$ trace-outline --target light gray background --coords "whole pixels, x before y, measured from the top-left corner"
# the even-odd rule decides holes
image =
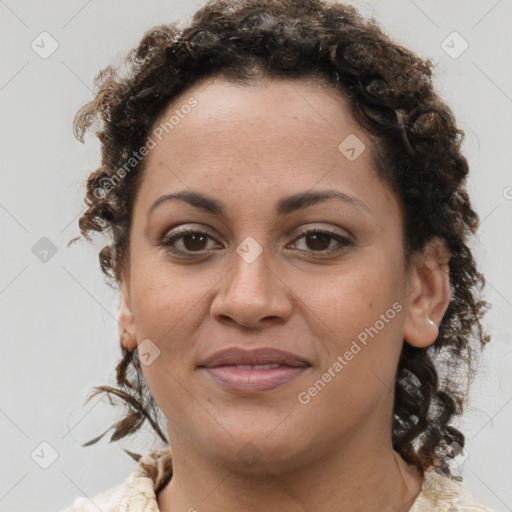
[[[83,146],[72,135],[72,120],[79,107],[92,98],[93,75],[114,60],[118,62],[137,44],[146,29],[193,12],[199,3],[167,0],[68,0],[64,1],[0,0],[0,140],[2,184],[0,191],[1,252],[0,299],[2,345],[0,359],[0,511],[53,511],[69,505],[77,496],[91,496],[121,482],[136,465],[116,444],[109,445],[106,437],[94,447],[83,448],[79,445],[105,430],[122,412],[95,398],[86,406],[82,405],[88,391],[95,385],[112,383],[119,354],[116,320],[118,305],[116,293],[105,285],[97,258],[101,238],[93,246],[82,242],[66,249],[66,243],[77,234],[86,177],[100,162],[99,145],[91,133]],[[436,63],[437,88],[452,107],[466,136],[464,148],[472,170],[470,189],[474,205],[481,218],[480,246],[474,249],[488,281],[486,296],[493,306],[487,320],[493,339],[485,355],[462,426],[467,435],[467,457],[462,474],[467,487],[475,497],[500,511],[512,510],[512,444],[510,437],[512,414],[512,279],[510,261],[512,230],[512,65],[512,0],[375,0],[371,2],[353,2],[365,14],[374,15],[394,38]],[[53,54],[44,60],[30,46],[43,30],[49,32],[59,45]],[[41,469],[30,455],[43,442],[49,442],[59,456],[48,469]],[[450,57],[440,45],[455,30],[469,43],[469,48],[457,58]],[[121,446],[143,453],[159,445],[148,431]],[[44,264],[31,250],[42,237],[50,238],[58,252]],[[452,38],[447,41],[457,51],[464,42]],[[43,447],[44,457],[51,457],[51,450]]]

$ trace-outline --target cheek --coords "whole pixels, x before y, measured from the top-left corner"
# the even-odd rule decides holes
[[[309,308],[330,327],[333,333],[340,333],[344,339],[350,334],[354,335],[373,324],[392,307],[393,303],[402,301],[402,285],[400,269],[395,265],[369,260],[365,262],[361,260],[357,263],[346,267],[340,267],[320,275],[305,275],[295,281],[300,284],[300,288],[303,299]]]
[[[176,334],[202,306],[201,299],[205,297],[208,287],[204,280],[200,280],[192,274],[192,270],[174,268],[160,257],[153,257],[137,261],[134,257],[132,279],[132,304],[137,331],[138,339],[146,337],[155,340],[159,345],[164,344],[170,339],[176,339]]]
[[[323,345],[327,357],[322,360],[322,371],[329,369],[337,360],[338,355],[343,358],[343,371],[334,373],[341,375],[336,380],[335,388],[353,390],[353,385],[357,383],[365,388],[382,387],[382,382],[392,386],[398,359],[403,341],[402,337],[404,310],[402,289],[403,269],[396,263],[399,259],[390,258],[386,261],[382,258],[360,260],[357,264],[330,273],[328,277],[314,283],[308,279],[303,280],[301,285],[306,297],[307,308],[312,314],[312,320],[319,330],[317,338]],[[349,379],[348,383],[341,383],[345,378]]]
[[[132,289],[132,305],[134,313],[137,337],[138,341],[149,339],[156,347],[158,355],[150,365],[141,365],[142,372],[152,395],[166,417],[173,418],[187,416],[187,405],[191,401],[185,385],[192,369],[193,360],[191,337],[204,313],[204,292],[196,281],[182,275],[178,271],[171,269],[169,263],[161,263],[154,258],[152,264],[148,261],[146,267],[138,266],[138,272],[133,272]]]
[[[173,268],[166,262],[155,261],[149,265],[151,271],[139,268],[139,274],[132,274],[136,279],[132,281],[132,305],[134,312],[137,338],[139,342],[148,339],[156,346],[157,359],[150,365],[141,367],[152,394],[159,405],[164,407],[179,407],[182,399],[185,404],[190,398],[184,390],[182,383],[187,382],[195,367],[197,354],[195,343],[202,326],[209,314],[209,291],[218,279],[218,274],[211,279],[204,273],[199,274],[190,267],[181,269]]]
[[[392,396],[397,364],[402,345],[403,306],[395,289],[388,278],[379,282],[371,281],[369,286],[363,285],[367,278],[356,279],[352,273],[351,279],[332,280],[329,290],[318,290],[316,296],[311,298],[310,304],[314,304],[315,324],[323,330],[318,339],[323,345],[324,353],[318,370],[307,386],[301,389],[300,404],[308,403],[303,412],[309,412],[310,417],[323,417],[334,433],[359,425],[369,415],[378,410],[382,411],[381,404],[388,406]]]

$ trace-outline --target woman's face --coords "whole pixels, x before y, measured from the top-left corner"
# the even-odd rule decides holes
[[[413,281],[404,268],[401,210],[393,193],[376,175],[371,160],[372,142],[351,116],[345,102],[335,93],[305,81],[267,80],[253,86],[239,86],[217,79],[193,86],[174,101],[155,126],[142,181],[134,207],[129,264],[124,285],[126,303],[122,320],[136,336],[145,378],[158,405],[167,419],[171,445],[251,466],[260,459],[268,464],[301,462],[330,454],[346,440],[360,438],[359,450],[372,450],[372,443],[390,440],[395,372],[406,328]],[[182,236],[185,229],[196,233]]]

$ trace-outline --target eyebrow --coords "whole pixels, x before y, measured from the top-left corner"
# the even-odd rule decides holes
[[[290,213],[325,201],[331,199],[337,199],[354,206],[358,206],[371,213],[370,208],[363,202],[357,198],[336,190],[323,190],[321,191],[308,191],[295,194],[281,198],[276,205],[276,210],[277,214],[282,216]],[[148,216],[160,205],[165,202],[173,200],[181,200],[191,205],[200,210],[216,215],[225,215],[225,210],[223,204],[217,200],[200,193],[191,191],[181,191],[176,193],[161,195],[150,207],[148,211]]]

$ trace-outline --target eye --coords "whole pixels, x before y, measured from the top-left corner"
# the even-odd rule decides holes
[[[164,248],[171,253],[177,255],[185,255],[187,256],[197,252],[199,254],[203,251],[208,250],[206,247],[208,239],[213,240],[207,233],[200,231],[191,229],[187,229],[172,236],[163,238],[160,244]]]
[[[212,247],[208,248],[208,241],[214,239],[205,232],[188,228],[172,236],[164,237],[160,243],[160,245],[173,255],[189,257],[200,256],[207,252],[214,250]],[[315,253],[320,253],[320,255],[326,255],[338,252],[353,244],[352,240],[348,237],[326,230],[315,228],[306,231],[296,238],[293,245],[296,245],[297,241],[304,240],[306,247],[305,249],[298,249],[304,252]],[[333,241],[338,243],[332,247]]]
[[[352,240],[348,237],[326,230],[315,228],[306,231],[296,238],[294,245],[296,244],[296,241],[303,239],[307,248],[302,250],[315,253],[330,254],[334,252],[338,252],[353,244]],[[330,243],[334,241],[338,243],[332,247]]]

